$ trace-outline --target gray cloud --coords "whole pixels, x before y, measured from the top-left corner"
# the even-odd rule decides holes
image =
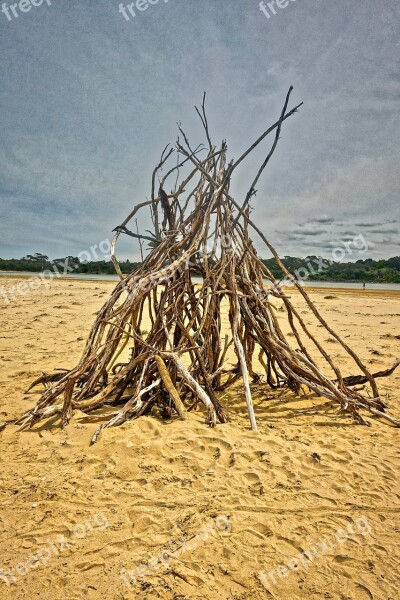
[[[399,229],[397,228],[392,228],[390,229],[373,229],[372,228],[371,233],[376,234],[397,234],[399,233]]]
[[[308,236],[319,236],[327,232],[324,230],[300,230],[298,231],[291,231],[290,234],[293,238],[300,238]],[[277,230],[277,234],[278,233],[285,236],[288,235],[288,232],[282,231]]]
[[[314,219],[308,222],[311,223],[325,224],[330,224],[335,222],[335,218],[331,217],[323,217],[315,219]]]
[[[176,137],[176,121],[181,120],[193,143],[204,140],[192,105],[200,102],[204,89],[208,92],[209,120],[215,143],[226,136],[231,156],[236,156],[278,116],[289,85],[294,83],[293,103],[305,101],[300,112],[284,124],[278,147],[252,201],[253,217],[282,254],[303,255],[310,249],[328,254],[330,245],[356,229],[370,228],[384,258],[398,251],[398,242],[383,215],[399,215],[398,141],[399,51],[397,31],[400,5],[389,0],[337,0],[331,4],[315,0],[293,3],[269,20],[259,10],[257,1],[239,0],[158,3],[128,23],[118,11],[118,2],[69,0],[46,11],[40,8],[19,16],[18,22],[8,23],[1,13],[1,79],[0,200],[3,217],[0,221],[0,256],[6,257],[41,251],[51,256],[77,253],[104,239],[135,205],[148,197],[152,170],[164,145]],[[267,140],[232,182],[232,192],[241,201],[269,147]],[[139,258],[138,245],[123,239],[119,255]],[[139,227],[143,230],[152,227],[147,211],[139,213]],[[268,251],[259,243],[258,250],[264,257]]]

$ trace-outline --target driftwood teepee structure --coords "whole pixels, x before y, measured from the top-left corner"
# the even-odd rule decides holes
[[[399,425],[398,421],[386,413],[386,406],[380,397],[375,378],[390,374],[399,363],[387,371],[372,375],[357,355],[327,324],[306,292],[284,266],[273,247],[250,217],[249,201],[256,192],[256,186],[277,145],[283,124],[301,105],[288,111],[290,88],[279,119],[270,127],[235,161],[227,162],[227,144],[215,147],[211,139],[204,104],[197,111],[204,128],[207,145],[193,150],[181,126],[176,148],[180,162],[161,177],[167,161],[175,150],[166,148],[153,174],[151,199],[136,206],[116,232],[113,242],[113,261],[121,280],[97,316],[79,364],[70,371],[44,376],[32,384],[44,383],[46,388],[36,406],[13,422],[24,428],[45,419],[59,415],[66,427],[74,411],[90,413],[93,420],[102,422],[91,441],[96,442],[101,430],[141,416],[158,407],[166,417],[176,414],[185,419],[189,410],[201,403],[205,407],[208,423],[213,426],[228,419],[229,406],[222,407],[219,400],[220,392],[241,381],[252,429],[256,429],[256,417],[253,409],[251,383],[260,384],[263,380],[273,388],[286,386],[296,393],[307,388],[337,404],[339,409],[349,412],[357,422],[366,424],[365,413],[376,415]],[[279,266],[283,277],[289,278],[298,289],[308,310],[351,358],[360,374],[346,378],[321,344],[310,331],[283,288],[258,257],[249,232],[259,235]],[[244,200],[239,204],[230,194],[230,184],[236,169],[270,133],[274,136],[273,143]],[[115,253],[116,244],[120,234],[127,234],[149,244],[151,250],[140,266],[127,276],[122,275]],[[143,207],[150,207],[154,229],[148,236],[135,233],[126,227]],[[291,332],[291,344],[280,325],[278,315],[285,315]],[[235,350],[236,364],[227,364],[227,353],[230,346]],[[253,366],[256,354],[264,374],[256,373]],[[180,173],[189,166],[191,171],[180,182]],[[167,194],[165,190],[170,181],[174,181],[172,193]],[[230,316],[228,326],[222,322],[224,312]],[[195,284],[194,276],[201,276],[202,284]],[[147,332],[144,327],[146,319],[151,323]],[[363,385],[361,390],[355,390],[354,385]]]

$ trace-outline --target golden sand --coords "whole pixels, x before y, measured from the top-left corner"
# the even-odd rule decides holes
[[[397,600],[399,596],[399,430],[371,419],[371,428],[354,425],[348,416],[336,413],[324,400],[311,395],[307,399],[259,387],[254,396],[259,432],[250,432],[242,388],[232,389],[222,402],[229,405],[232,422],[212,430],[203,424],[204,415],[191,413],[189,421],[164,421],[148,416],[106,431],[95,446],[88,445],[97,425],[85,422],[85,416],[76,416],[64,432],[58,423],[42,424],[18,434],[13,426],[0,433],[0,598],[55,600],[106,599],[272,599]],[[24,389],[43,371],[75,366],[95,315],[114,286],[112,282],[56,281],[47,289],[42,286],[7,306],[0,298],[1,421],[18,415],[37,401],[39,391],[24,396]],[[400,353],[400,293],[317,288],[311,292],[324,316],[375,372],[391,365]],[[339,362],[345,374],[358,373],[339,351],[338,344],[312,322],[311,329]],[[400,415],[400,370],[389,379],[378,382],[383,395],[389,394],[393,414]],[[124,568],[137,578],[136,586],[129,588],[120,575]],[[163,567],[159,561],[161,551],[176,543]],[[152,558],[154,568],[138,572],[137,568]],[[0,282],[7,287],[19,282],[9,276]],[[300,299],[294,290],[292,300],[300,306]],[[186,538],[189,546],[176,548]],[[227,522],[227,530],[217,525]]]

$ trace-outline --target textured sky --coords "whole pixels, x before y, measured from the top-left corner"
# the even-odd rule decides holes
[[[203,141],[193,106],[201,102],[202,92],[207,90],[209,119],[215,143],[226,137],[231,155],[236,156],[278,117],[289,85],[293,85],[292,105],[305,102],[299,113],[285,122],[278,148],[252,202],[253,217],[282,255],[331,257],[332,251],[361,235],[369,247],[360,254],[354,251],[347,258],[383,258],[400,254],[399,240],[400,152],[400,51],[399,32],[400,2],[392,0],[292,0],[268,19],[260,10],[258,0],[162,0],[127,21],[118,9],[118,0],[52,0],[8,20],[5,13],[0,13],[0,258],[18,257],[38,251],[53,257],[76,255],[107,238],[135,204],[148,198],[152,171],[163,147],[176,139],[176,121],[181,121],[193,143]],[[265,145],[242,168],[232,190],[241,202],[269,146]],[[120,246],[120,257],[138,258],[136,243],[127,239]],[[146,214],[139,214],[139,228],[146,229],[150,224]],[[262,257],[269,253],[258,245]]]

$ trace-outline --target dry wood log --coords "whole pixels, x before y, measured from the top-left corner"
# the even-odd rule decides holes
[[[180,397],[178,392],[175,387],[170,376],[167,368],[164,362],[161,357],[156,355],[155,360],[162,380],[170,396],[176,410],[179,415],[183,420],[187,418],[187,412],[185,407]]]

